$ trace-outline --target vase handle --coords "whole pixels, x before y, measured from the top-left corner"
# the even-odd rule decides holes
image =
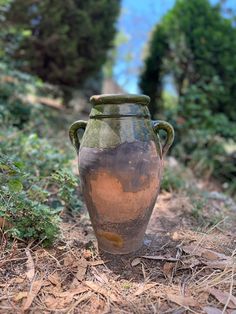
[[[165,156],[172,144],[174,140],[174,130],[172,126],[172,125],[165,121],[157,120],[153,121],[152,120],[153,129],[156,134],[159,135],[159,130],[163,130],[167,133],[167,137],[165,142],[163,146],[162,147],[162,156]]]
[[[69,137],[72,144],[76,149],[78,152],[79,150],[81,138],[79,138],[78,131],[79,129],[83,129],[85,131],[87,125],[87,121],[79,120],[77,121],[76,121],[70,126],[69,131]]]

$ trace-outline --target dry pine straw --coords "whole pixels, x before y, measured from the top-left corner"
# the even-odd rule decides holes
[[[33,243],[27,244],[16,240],[12,244],[3,235],[1,242],[0,265],[0,313],[131,313],[203,313],[216,314],[221,313],[236,314],[236,285],[235,240],[231,232],[222,229],[222,221],[204,231],[192,231],[197,229],[188,213],[187,199],[179,195],[165,195],[160,196],[159,203],[160,208],[155,208],[145,242],[144,248],[132,255],[114,257],[97,250],[90,223],[84,214],[76,220],[62,223],[63,238],[52,249],[47,250]],[[171,205],[174,196],[176,205]]]

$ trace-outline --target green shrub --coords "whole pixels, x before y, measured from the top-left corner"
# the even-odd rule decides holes
[[[171,167],[168,166],[164,168],[164,172],[161,184],[161,189],[163,190],[172,192],[173,191],[177,191],[184,188],[185,186],[185,182],[183,178],[183,174],[182,167],[178,166],[179,170],[178,169],[174,169]]]
[[[222,183],[227,182],[229,186],[228,191],[233,194],[236,186],[235,182],[236,164],[233,158],[233,153],[227,151],[227,146],[231,145],[235,149],[236,127],[235,123],[231,121],[222,113],[213,114],[207,107],[207,98],[205,93],[196,86],[191,86],[180,99],[178,112],[175,113],[176,124],[175,125],[177,144],[173,150],[174,154],[191,168],[193,169],[196,176],[208,178],[213,177]],[[207,88],[214,91],[214,85]]]
[[[7,232],[12,235],[24,239],[33,239],[37,241],[41,241],[46,245],[51,244],[59,234],[60,212],[66,208],[70,210],[76,211],[80,210],[82,203],[78,198],[77,192],[78,184],[78,179],[72,174],[70,162],[72,156],[67,148],[59,148],[50,140],[40,138],[36,133],[32,133],[27,130],[20,130],[15,127],[1,125],[0,134],[0,196],[0,216],[6,220]]]
[[[58,188],[58,192],[57,194],[58,198],[62,201],[66,208],[72,211],[76,211],[80,210],[83,205],[82,201],[78,198],[78,181],[77,177],[73,174],[67,169],[61,169],[63,170],[59,170],[52,174],[52,184]]]
[[[31,129],[35,132],[40,132],[43,130],[45,134],[50,134],[51,125],[58,126],[58,121],[63,119],[57,111],[42,105],[35,101],[41,97],[57,98],[61,96],[57,89],[49,85],[44,84],[37,78],[13,69],[10,63],[6,63],[0,62],[0,117],[1,129],[6,128],[9,126],[14,126],[20,129]]]
[[[54,147],[46,140],[38,138],[36,134],[27,135],[23,133],[14,138],[6,139],[0,143],[0,147],[4,153],[0,155],[0,192],[1,196],[0,201],[0,216],[6,220],[11,227],[8,231],[11,234],[24,239],[33,239],[42,241],[46,244],[51,244],[58,234],[59,230],[58,223],[60,219],[59,214],[65,207],[71,210],[79,210],[82,204],[77,195],[76,191],[78,184],[78,180],[69,170],[69,156],[64,154],[64,152]]]
[[[28,96],[40,96],[48,90],[47,96],[53,94],[54,89],[50,90],[36,78],[14,70],[7,64],[0,63],[0,161],[0,222],[5,221],[4,232],[22,239],[39,241],[46,245],[51,244],[59,234],[60,213],[64,210],[77,211],[81,209],[82,203],[78,196],[78,180],[72,172],[70,162],[74,155],[68,141],[65,137],[65,143],[62,142],[60,125],[67,120],[56,111],[36,103],[31,103]]]
[[[235,28],[232,21],[221,14],[219,5],[213,6],[209,0],[177,0],[174,6],[162,19],[156,26],[152,34],[149,46],[149,50],[144,61],[144,68],[140,78],[140,86],[143,92],[152,97],[151,112],[153,116],[159,111],[159,118],[167,119],[174,127],[176,133],[175,146],[172,151],[180,160],[193,169],[196,176],[208,178],[213,177],[227,187],[228,192],[234,194],[236,190],[236,164],[234,155],[236,150],[236,131],[235,88],[236,82],[234,74],[236,67],[236,37]],[[166,75],[170,76],[176,89],[176,96],[172,99],[163,93],[164,81]],[[229,153],[226,148],[233,141],[234,152]]]
[[[79,1],[75,0],[67,1],[52,1],[47,0],[33,2],[29,0],[16,0],[11,2],[7,9],[3,15],[5,19],[2,24],[2,28],[8,28],[8,33],[2,39],[5,45],[5,52],[15,60],[15,66],[19,69],[36,75],[45,81],[59,86],[64,92],[64,102],[68,101],[72,95],[72,88],[78,89],[84,86],[85,81],[100,72],[102,67],[106,60],[107,55],[107,51],[111,48],[113,39],[116,31],[115,24],[119,12],[120,4],[120,0],[95,0]]]
[[[156,26],[153,31],[150,39],[149,50],[144,61],[144,68],[140,78],[140,87],[143,93],[146,93],[152,97],[151,108],[152,115],[164,107],[159,105],[162,103],[164,82],[165,75],[170,75],[173,79],[177,94],[179,98],[184,94],[188,88],[196,88],[202,92],[206,99],[205,104],[199,103],[197,97],[194,102],[202,109],[208,108],[211,112],[218,113],[223,113],[233,122],[236,118],[235,99],[236,88],[235,90],[236,80],[234,74],[236,70],[236,35],[234,21],[227,18],[222,14],[219,5],[212,5],[209,0],[177,0],[173,8],[166,13]]]
[[[17,77],[17,74],[12,71],[4,64],[0,63],[0,69],[1,73],[0,78],[0,121],[22,128],[23,128],[25,124],[29,121],[31,114],[31,109],[30,104],[25,101],[24,102],[21,96],[27,92],[27,87],[28,77],[19,81]]]
[[[46,244],[51,244],[60,231],[58,225],[59,219],[58,212],[49,207],[46,203],[48,194],[44,193],[44,197],[37,200],[35,196],[31,198],[32,194],[30,192],[31,188],[29,183],[31,180],[31,175],[23,170],[23,163],[18,162],[10,159],[1,153],[0,158],[0,217],[6,220],[7,232],[14,236],[24,239],[32,239],[44,242]],[[38,184],[37,189],[43,194],[42,188]]]

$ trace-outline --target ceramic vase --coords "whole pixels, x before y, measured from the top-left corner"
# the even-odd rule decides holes
[[[158,195],[163,167],[163,160],[174,139],[174,131],[171,125],[164,121],[151,121],[148,107],[149,97],[145,95],[128,95],[97,95],[90,98],[92,109],[88,121],[77,121],[72,124],[69,131],[70,138],[78,153],[79,174],[84,198],[98,243],[100,249],[113,254],[127,254],[135,251],[142,246],[145,232]],[[166,133],[166,141],[162,147],[158,133],[163,129]]]

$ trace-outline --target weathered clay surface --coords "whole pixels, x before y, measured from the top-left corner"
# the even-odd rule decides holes
[[[152,141],[148,142],[136,141],[132,143],[123,143],[114,148],[106,149],[102,149],[82,147],[80,151],[79,158],[80,162],[79,167],[80,175],[84,196],[97,237],[99,246],[106,251],[118,251],[122,253],[134,250],[140,245],[158,193],[159,188],[161,165],[161,161],[156,149],[156,144]]]
[[[111,253],[118,254],[130,253],[138,249],[142,244],[147,225],[154,206],[159,189],[164,156],[173,142],[174,136],[174,131],[171,125],[164,121],[151,121],[147,106],[150,100],[149,96],[125,94],[127,95],[95,95],[90,100],[93,105],[88,122],[78,120],[72,124],[69,131],[70,139],[79,154],[79,169],[83,192],[85,200],[97,238],[99,248]],[[164,130],[167,134],[165,143],[162,148],[159,136],[159,130]],[[81,130],[84,132],[82,137]]]

